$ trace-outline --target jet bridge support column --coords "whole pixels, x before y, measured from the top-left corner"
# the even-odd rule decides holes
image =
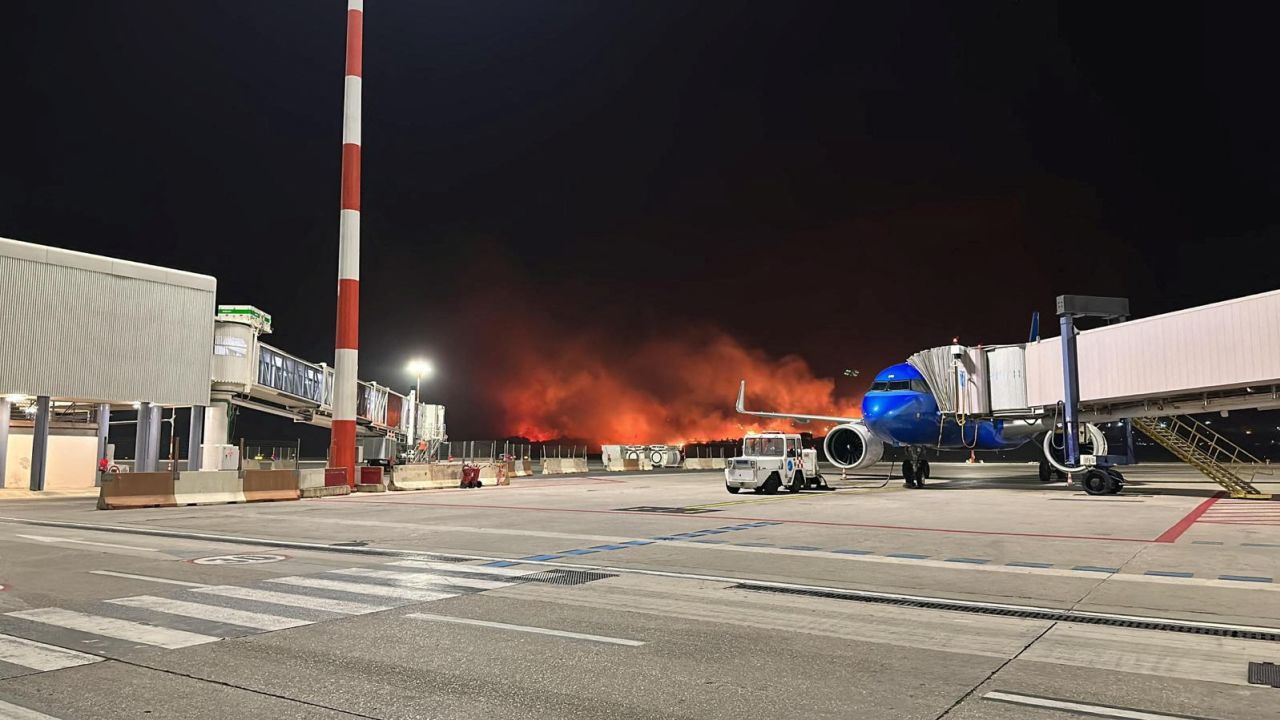
[[[1064,464],[1073,467],[1078,466],[1080,461],[1078,434],[1079,379],[1076,334],[1072,314],[1063,314],[1060,318],[1062,361],[1064,389]]]

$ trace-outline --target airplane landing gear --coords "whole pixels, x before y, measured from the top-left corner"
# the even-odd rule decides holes
[[[923,488],[925,480],[929,477],[930,471],[929,463],[924,457],[924,448],[910,447],[907,450],[908,457],[902,461],[904,486],[910,488]]]

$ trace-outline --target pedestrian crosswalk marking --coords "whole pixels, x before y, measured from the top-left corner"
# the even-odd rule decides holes
[[[424,602],[452,597],[459,593],[396,587],[301,576],[268,579],[267,582],[338,591],[362,595],[369,595],[383,597],[392,597]]]
[[[94,615],[58,608],[42,608],[5,613],[9,616],[54,626],[127,641],[173,649],[214,642],[221,638],[180,630],[172,629],[131,621]]]
[[[346,569],[330,571],[330,574],[395,580],[399,584],[411,587],[425,587],[446,588],[450,586],[483,589],[495,589],[510,586],[512,581],[499,581],[434,573],[420,573],[364,568],[350,568]]]
[[[359,615],[382,611],[391,608],[376,605],[260,589],[235,586],[212,586],[194,590],[195,592],[299,608],[351,615]]]
[[[481,566],[447,562],[416,560],[403,560],[387,563],[391,566],[405,567],[465,573],[472,573],[485,575],[518,577],[545,572],[548,568],[537,566],[523,567],[515,567]]]
[[[48,671],[88,664],[103,661],[102,657],[87,654],[10,635],[0,634],[0,661],[6,662],[39,671]],[[6,717],[0,711],[0,718]]]
[[[206,604],[153,596],[137,596],[106,601],[113,604],[156,611],[163,613],[270,631],[309,625],[311,621],[241,610]]]

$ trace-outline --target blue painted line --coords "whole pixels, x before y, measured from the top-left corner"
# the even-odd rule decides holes
[[[599,552],[598,550],[582,549],[571,549],[573,550],[562,551],[558,551],[563,555],[572,555],[576,556],[578,555],[593,554]]]
[[[681,538],[674,536],[654,536],[653,540],[664,541],[679,540],[683,538]]]
[[[732,526],[723,526],[717,529],[729,531],[739,531],[747,528],[749,526],[737,525]]]
[[[911,559],[926,559],[930,557],[929,555],[906,553],[891,553],[886,556],[889,557]]]
[[[1017,567],[1042,568],[1050,568],[1054,565],[1050,563],[1028,562],[1023,562],[1019,561],[1017,562],[1012,562],[1006,563],[1006,566]]]
[[[739,546],[754,547],[773,547],[773,545],[769,543],[757,542],[737,542],[739,543],[732,543]]]
[[[1119,568],[1115,568],[1096,566],[1077,566],[1071,569],[1078,571],[1110,573],[1115,573],[1119,572]]]
[[[626,549],[628,546],[617,544],[606,544],[608,545],[592,546],[591,545],[591,549],[598,550],[615,550]]]
[[[870,551],[860,550],[854,549],[834,549],[832,552],[844,554],[857,555],[865,555],[874,554]]]
[[[1192,541],[1192,544],[1211,545],[1223,545],[1223,542],[1213,541]]]
[[[702,539],[693,540],[693,542],[699,543],[718,544],[726,544],[730,541],[715,539],[706,538]]]
[[[561,559],[564,555],[541,554],[543,555],[538,555],[528,556],[520,559],[536,561],[548,561],[557,559]]]
[[[492,561],[494,562],[485,563],[481,566],[488,567],[509,567],[514,566],[520,564],[515,562],[507,561]]]
[[[1145,575],[1154,576],[1169,577],[1190,578],[1194,577],[1194,573],[1187,572],[1167,571],[1149,570],[1144,573]]]
[[[699,532],[698,534],[721,534],[729,531],[720,529],[719,529],[710,529],[704,530]]]
[[[1223,580],[1269,583],[1273,582],[1273,579],[1269,577],[1251,576],[1220,575],[1218,579]]]
[[[784,549],[794,550],[809,551],[817,551],[822,549],[816,546],[798,545],[793,545],[791,546],[780,546]]]
[[[630,546],[641,546],[655,543],[651,540],[634,540],[632,541],[625,541],[619,544],[621,545]]]
[[[1280,544],[1268,543],[1242,543],[1241,546],[1252,547],[1261,547],[1280,548]]]
[[[967,558],[946,558],[947,562],[965,563],[974,564],[985,564],[991,561],[987,559]]]
[[[694,537],[700,536],[703,534],[699,532],[687,532],[685,533],[681,533],[675,534],[671,537],[681,538]]]

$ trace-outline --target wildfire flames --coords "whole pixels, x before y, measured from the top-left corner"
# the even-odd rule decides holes
[[[676,443],[739,437],[746,431],[795,428],[792,422],[739,415],[733,410],[739,379],[748,381],[747,407],[856,418],[858,399],[836,400],[834,379],[817,377],[803,359],[792,355],[776,358],[746,347],[722,332],[713,331],[628,344],[613,338],[606,342],[564,340],[550,347],[544,342],[537,345],[541,351],[513,353],[505,358],[508,368],[491,387],[491,401],[504,415],[503,425],[515,434],[538,441],[556,438],[575,438],[594,443]],[[800,424],[799,430],[822,434],[830,424]]]

